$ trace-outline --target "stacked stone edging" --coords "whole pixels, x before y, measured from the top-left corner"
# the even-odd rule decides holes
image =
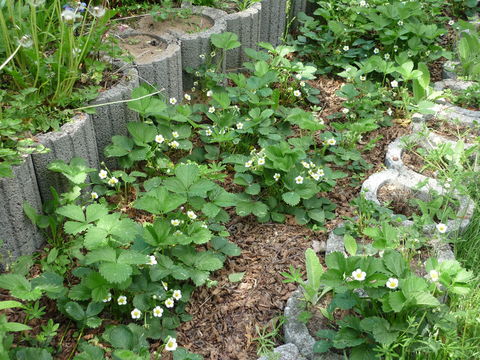
[[[260,40],[261,25],[262,3],[258,2],[245,10],[235,13],[229,14],[225,16],[226,26],[227,31],[237,34],[241,47],[228,51],[226,55],[226,70],[236,70],[242,67],[243,63],[250,60],[244,52],[245,47],[246,48],[258,49],[257,45]]]
[[[0,264],[5,264],[9,263],[18,256],[30,254],[42,245],[44,240],[40,229],[36,227],[24,213],[23,208],[24,203],[30,204],[37,212],[41,212],[42,208],[40,193],[37,183],[37,177],[35,173],[32,161],[31,156],[27,156],[21,165],[13,167],[14,178],[0,178],[0,200],[1,204],[0,209]]]
[[[81,113],[77,115],[69,122],[65,124],[57,131],[44,134],[37,136],[40,143],[51,150],[49,152],[41,154],[33,154],[32,158],[41,198],[44,203],[52,198],[50,187],[54,187],[56,191],[60,193],[66,191],[68,187],[68,181],[61,174],[52,172],[47,169],[49,164],[55,160],[63,160],[68,162],[75,157],[83,157],[91,168],[99,168],[99,154],[97,146],[97,140],[92,120],[90,115]]]

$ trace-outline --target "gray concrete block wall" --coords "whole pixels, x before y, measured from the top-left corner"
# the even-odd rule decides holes
[[[68,162],[75,157],[81,157],[85,159],[88,165],[93,168],[99,168],[99,163],[96,136],[92,121],[90,116],[86,114],[78,114],[69,122],[65,124],[57,131],[44,134],[37,136],[40,143],[50,149],[49,153],[41,154],[33,154],[32,157],[33,164],[37,178],[41,198],[43,202],[50,200],[51,196],[50,187],[54,187],[59,192],[67,191],[68,182],[63,175],[48,170],[48,166],[52,161],[60,159]]]
[[[117,135],[127,135],[127,123],[133,121],[138,121],[138,113],[128,109],[128,104],[120,101],[131,99],[131,91],[139,85],[138,74],[137,70],[126,65],[124,63],[123,66],[128,66],[123,71],[125,78],[119,83],[110,89],[103,92],[93,101],[89,104],[94,105],[105,104],[107,105],[95,107],[95,114],[90,115],[95,134],[99,160],[104,161],[110,166],[114,165],[113,160],[105,158],[104,151],[105,147],[111,143],[112,136]],[[108,104],[119,101],[121,103]]]
[[[224,33],[227,29],[225,18],[227,14],[223,11],[216,9],[205,7],[198,7],[194,6],[190,7],[195,14],[199,14],[209,18],[214,22],[212,27],[201,32],[189,34],[172,31],[170,33],[180,40],[181,44],[181,52],[183,75],[183,88],[186,92],[193,86],[194,76],[185,71],[186,68],[190,68],[195,69],[201,66],[204,60],[201,59],[200,55],[204,55],[208,56],[211,52],[212,47],[210,41],[210,35]],[[225,58],[220,69],[225,70]]]
[[[183,96],[183,90],[181,48],[178,42],[171,41],[168,45],[159,58],[149,64],[140,64],[135,67],[137,67],[140,83],[146,83],[155,86],[158,90],[165,89],[161,94],[167,99],[174,97],[180,102]]]
[[[237,34],[242,47],[227,51],[226,62],[226,66],[227,70],[236,70],[241,68],[243,63],[249,60],[244,51],[245,48],[258,49],[257,43],[260,41],[261,19],[261,13],[262,3],[256,3],[248,9],[237,13],[229,14],[225,17],[227,29],[227,31]]]
[[[287,14],[286,10],[287,4],[287,0],[261,0],[262,7],[261,12],[261,24],[260,41],[264,42],[268,42],[277,47],[281,42],[285,31],[287,20]]]
[[[3,243],[0,247],[0,264],[4,265],[9,263],[17,257],[23,255],[30,254],[41,246],[44,240],[41,232],[28,218],[24,213],[23,209],[23,205],[26,201],[39,213],[42,208],[41,200],[36,176],[31,158],[29,155],[22,164],[13,168],[14,178],[0,178],[0,239]]]
[[[291,0],[290,16],[291,26],[291,27],[295,28],[298,27],[298,17],[299,13],[307,13],[309,4],[309,0]]]

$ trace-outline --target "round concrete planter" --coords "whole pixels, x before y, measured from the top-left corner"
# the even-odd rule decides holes
[[[194,14],[204,16],[208,18],[213,22],[213,26],[203,31],[190,34],[174,31],[170,31],[171,34],[181,42],[181,52],[183,75],[183,90],[187,91],[193,86],[194,76],[186,72],[185,69],[190,68],[195,69],[201,66],[203,61],[200,55],[206,55],[210,54],[212,47],[210,41],[211,36],[214,34],[219,34],[225,32],[227,28],[225,17],[227,16],[226,12],[220,10],[207,7],[198,6],[187,6],[192,9]],[[225,58],[220,68],[225,71]],[[213,61],[220,58],[218,54]]]
[[[378,192],[381,187],[388,184],[393,184],[412,193],[414,197],[424,201],[429,201],[431,198],[430,192],[434,191],[440,195],[447,193],[447,189],[441,187],[436,180],[424,176],[408,169],[401,171],[391,169],[373,174],[363,183],[362,188],[366,199],[373,201],[378,204],[381,204],[378,198]],[[453,195],[459,202],[459,207],[456,214],[456,219],[450,220],[446,223],[448,229],[446,233],[447,236],[453,236],[464,231],[468,226],[474,213],[474,203],[468,196]],[[437,233],[435,224],[431,224],[423,226],[423,232],[427,235],[432,235]],[[413,226],[413,221],[409,220],[402,221],[402,226]],[[418,189],[420,184],[425,184],[422,188]]]
[[[48,153],[32,155],[33,164],[37,178],[41,198],[43,202],[52,199],[50,187],[54,187],[59,193],[67,190],[68,182],[61,174],[52,172],[47,169],[48,165],[55,160],[63,160],[68,162],[75,157],[83,157],[91,168],[99,168],[99,153],[97,149],[97,143],[96,136],[91,117],[86,114],[78,114],[69,122],[65,124],[57,131],[36,136],[41,144],[50,149]]]
[[[448,89],[454,92],[463,91],[467,90],[471,86],[476,83],[472,81],[464,81],[460,80],[456,79],[446,79],[442,81],[436,82],[434,85],[435,90],[439,91],[443,91]],[[437,103],[445,106],[452,110],[453,114],[456,112],[469,117],[472,117],[478,121],[480,121],[480,111],[471,110],[462,108],[451,104],[445,98],[441,98],[436,100]]]
[[[455,260],[454,254],[449,244],[440,242],[433,239],[429,242],[433,249],[433,254],[440,262],[448,260]],[[327,255],[333,252],[340,252],[346,254],[346,251],[344,247],[344,236],[334,234],[334,231],[331,231],[327,240],[326,247],[326,255]],[[345,225],[341,224],[336,228],[340,228]]]
[[[154,86],[159,90],[163,90],[162,94],[166,99],[173,97],[179,100],[183,97],[183,91],[181,49],[179,41],[167,37],[141,33],[131,32],[121,35],[122,39],[126,39],[138,36],[142,36],[147,37],[158,46],[163,45],[161,50],[157,51],[155,56],[147,60],[134,58],[133,66],[137,69],[138,73],[139,82]]]
[[[117,135],[127,135],[127,130],[126,126],[128,122],[134,121],[138,121],[138,114],[128,109],[128,104],[123,101],[131,99],[131,91],[139,85],[138,74],[137,70],[124,63],[117,63],[117,67],[123,74],[122,80],[117,84],[111,88],[103,92],[94,100],[89,105],[102,105],[95,108],[95,113],[90,115],[96,138],[98,153],[98,160],[106,162],[108,166],[113,166],[113,162],[105,158],[104,151],[105,147],[110,144],[112,136]]]
[[[28,219],[23,210],[23,204],[28,203],[38,212],[42,210],[41,200],[36,177],[31,157],[29,155],[22,164],[13,168],[14,177],[10,178],[0,178],[0,201],[2,205],[0,207],[0,239],[2,243],[0,247],[0,265],[4,265],[10,263],[19,256],[23,255],[30,254],[40,247],[43,242],[43,236],[37,227]]]
[[[226,68],[229,70],[236,70],[241,68],[243,63],[249,60],[244,51],[245,48],[258,49],[257,44],[260,40],[261,26],[261,15],[262,3],[257,2],[249,8],[243,11],[226,15],[225,18],[227,29],[227,31],[237,34],[239,41],[242,45],[238,48],[227,51],[226,58]]]
[[[297,289],[288,300],[284,312],[286,320],[283,327],[284,333],[285,343],[290,343],[296,346],[302,356],[309,360],[341,360],[342,356],[329,352],[322,354],[313,354],[313,347],[315,343],[315,339],[310,334],[306,325],[298,320],[299,315],[306,309],[306,302],[303,300],[302,289]]]
[[[261,12],[261,24],[260,41],[270,43],[274,46],[278,46],[282,41],[286,26],[287,17],[286,8],[287,0],[261,0],[262,7]]]

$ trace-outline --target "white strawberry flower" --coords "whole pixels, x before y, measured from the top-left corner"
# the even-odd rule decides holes
[[[175,351],[177,349],[178,345],[175,338],[169,337],[165,345],[165,350],[170,351]]]
[[[317,181],[320,179],[320,175],[317,173],[310,170],[309,173],[312,178]]]
[[[439,273],[437,270],[430,270],[429,272],[429,276],[431,280],[432,281],[434,282],[438,282],[440,274]]]
[[[349,46],[345,45],[343,48],[343,51],[348,51],[349,50]]]
[[[127,297],[123,295],[122,295],[118,297],[117,300],[118,305],[123,306],[121,305],[126,305],[127,303]]]
[[[327,144],[332,146],[335,145],[336,145],[336,140],[333,138],[331,138],[327,140]]]
[[[175,149],[179,147],[180,144],[176,141],[175,140],[169,143],[170,148],[171,147]]]
[[[397,88],[398,86],[398,82],[396,80],[392,80],[390,84],[392,88]]]
[[[172,135],[174,138],[178,138],[179,137],[179,133],[177,131],[173,131],[172,134]]]
[[[131,315],[132,319],[140,319],[140,318],[142,314],[142,313],[139,309],[135,308],[135,309],[131,311]]]
[[[184,95],[185,100],[190,101],[191,100],[191,96],[187,93],[185,94]]]
[[[447,225],[443,224],[444,223],[440,223],[436,225],[436,228],[438,232],[443,234],[444,233],[448,230],[448,229]]]
[[[275,173],[273,176],[274,180],[277,181],[280,179],[281,175],[279,173]]]
[[[306,85],[305,81],[302,81],[299,83],[301,87],[305,87]]]
[[[239,130],[243,129],[244,125],[242,122],[240,122],[236,124],[236,128]]]
[[[450,20],[448,23],[448,25],[452,26],[456,23],[455,22],[454,20]]]
[[[322,169],[318,169],[317,172],[318,175],[322,177],[325,175],[324,172],[324,170]]]
[[[396,23],[400,26],[403,26],[404,24],[405,23],[401,20],[400,20]]]
[[[244,166],[247,168],[250,168],[253,164],[253,160],[247,160],[249,161],[245,162]]]
[[[311,168],[310,167],[310,164],[309,163],[305,161],[301,161],[302,166],[307,169]]]
[[[98,193],[94,192],[91,192],[91,199],[94,200],[98,199],[99,197]]]
[[[386,111],[389,116],[390,116],[394,113],[393,112],[391,108],[388,108],[387,111]]]
[[[194,211],[187,211],[187,216],[191,219],[193,220],[197,218],[197,216]]]
[[[359,268],[352,272],[352,276],[354,280],[361,281],[365,280],[366,276],[366,273]]]
[[[112,294],[110,293],[108,293],[106,297],[102,300],[104,303],[110,302],[112,298]]]
[[[300,97],[301,95],[301,91],[299,90],[295,90],[293,93],[294,96],[296,97]]]
[[[166,307],[169,308],[173,308],[174,306],[174,302],[173,298],[169,298],[164,301],[166,302],[164,302]]]
[[[341,110],[343,114],[348,114],[350,110],[347,108],[342,108],[342,110]]]
[[[206,54],[200,54],[199,57],[200,59],[204,60],[206,56],[204,55]]]
[[[360,78],[361,81],[365,81],[366,80],[366,76],[365,75],[361,75]]]
[[[212,90],[208,90],[206,94],[208,96],[206,97],[211,97],[213,95],[213,91]]]
[[[296,184],[302,184],[304,180],[305,179],[301,176],[297,176],[295,179]]]
[[[162,317],[164,310],[160,306],[156,306],[153,310],[153,315],[154,317],[158,317],[158,318]]]
[[[213,106],[209,107],[208,112],[210,113],[214,113],[216,109],[214,108],[216,107]]]
[[[168,284],[166,282],[162,281],[161,282],[161,283],[165,291],[168,291]]]
[[[119,181],[116,177],[111,177],[108,181],[108,185],[112,186],[116,185]]]
[[[164,142],[165,140],[163,135],[159,134],[160,135],[156,135],[155,140],[156,143],[160,144]]]
[[[169,103],[172,105],[175,105],[177,103],[177,99],[174,97],[173,97],[169,99]]]
[[[175,226],[179,226],[181,222],[180,221],[179,219],[172,219],[171,221],[171,225]]]
[[[211,136],[213,132],[211,132],[213,131],[209,128],[205,130],[205,135],[207,136]]]
[[[374,48],[373,52],[375,53],[373,54],[377,54],[381,51],[377,48]]]
[[[390,59],[390,55],[389,54],[385,54],[384,57],[385,61],[386,60]]]
[[[174,290],[173,293],[172,297],[176,300],[178,301],[179,300],[183,297],[182,296],[181,290]]]
[[[296,74],[295,77],[297,80],[301,80],[302,79],[302,75],[300,74]]]
[[[152,266],[157,264],[157,261],[154,255],[150,255],[147,261],[146,265],[150,265]]]
[[[396,289],[398,287],[399,281],[398,279],[394,278],[389,278],[386,283],[386,287],[388,287],[390,289]]]
[[[103,180],[104,179],[106,179],[108,175],[108,172],[105,170],[101,170],[98,174],[99,178]]]
[[[264,165],[265,163],[265,158],[258,158],[257,162],[259,166],[260,165]]]

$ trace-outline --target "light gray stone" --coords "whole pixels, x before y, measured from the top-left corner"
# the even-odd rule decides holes
[[[457,77],[457,75],[455,69],[459,64],[459,61],[446,61],[443,66],[442,73],[443,80],[444,79],[456,79]]]
[[[294,344],[288,343],[290,344],[285,344],[278,347],[273,350],[273,354],[260,357],[258,360],[306,360],[299,352],[298,348]]]
[[[88,166],[95,168],[99,168],[99,162],[96,136],[90,115],[84,114],[78,114],[69,122],[65,124],[57,131],[36,136],[41,144],[50,149],[49,153],[39,154],[33,154],[32,158],[41,198],[43,202],[51,199],[50,187],[54,187],[59,192],[65,192],[68,188],[68,182],[63,175],[48,170],[47,168],[50,163],[55,160],[63,160],[68,162],[75,157],[81,157],[85,159]]]
[[[138,114],[128,108],[128,103],[123,101],[131,99],[131,93],[134,88],[138,87],[139,83],[137,70],[129,65],[120,62],[116,62],[116,66],[118,67],[118,71],[123,73],[123,79],[117,84],[111,88],[103,92],[94,100],[89,105],[102,105],[95,107],[95,113],[90,115],[92,123],[95,133],[99,160],[106,162],[109,167],[114,166],[114,160],[105,158],[104,151],[105,147],[111,143],[112,136],[117,135],[127,135],[127,123],[133,121],[138,121]]]
[[[287,5],[287,0],[262,0],[261,21],[260,41],[270,43],[277,47],[282,41],[286,26],[287,15],[286,11]]]
[[[238,48],[228,51],[226,55],[226,66],[227,70],[237,70],[241,68],[243,63],[249,60],[243,50],[246,48],[258,49],[257,43],[260,41],[261,21],[261,12],[262,4],[259,2],[253,5],[249,8],[243,11],[226,15],[225,19],[226,21],[227,31],[237,34],[239,41],[242,45]]]
[[[340,360],[343,358],[338,355],[330,352],[323,354],[313,354],[313,347],[315,343],[315,339],[310,334],[306,325],[298,320],[300,313],[305,310],[305,303],[303,299],[302,291],[298,288],[287,301],[284,313],[286,320],[284,324],[284,332],[285,342],[293,344],[297,347],[301,355],[310,360]]]
[[[21,165],[13,167],[14,177],[10,178],[0,178],[0,201],[2,205],[0,207],[0,240],[2,244],[0,247],[0,264],[3,265],[10,263],[19,256],[30,254],[40,247],[44,240],[41,232],[27,217],[24,213],[23,208],[24,203],[30,204],[37,212],[41,212],[42,208],[40,195],[37,183],[37,180],[32,161],[29,155]]]
[[[435,83],[434,84],[434,89],[438,91],[443,91],[447,89],[449,89],[453,91],[462,91],[466,90],[476,82],[470,81],[465,81],[454,79],[444,79],[446,80],[439,81]]]
[[[445,194],[449,191],[444,188],[434,179],[429,178],[415,172],[405,167],[400,171],[390,169],[373,174],[363,182],[362,189],[366,199],[373,201],[379,205],[378,192],[383,185],[390,184],[394,184],[412,191],[418,199],[425,201],[431,200],[431,192],[433,191],[441,195]],[[459,202],[459,207],[456,214],[456,219],[448,220],[446,224],[448,228],[446,235],[452,236],[462,232],[468,227],[474,212],[474,202],[469,197],[458,194],[453,195]],[[423,227],[423,232],[427,235],[437,234],[435,224],[430,224]],[[412,226],[414,222],[407,220],[402,223],[403,226]],[[420,184],[424,184],[422,188],[418,189]]]

